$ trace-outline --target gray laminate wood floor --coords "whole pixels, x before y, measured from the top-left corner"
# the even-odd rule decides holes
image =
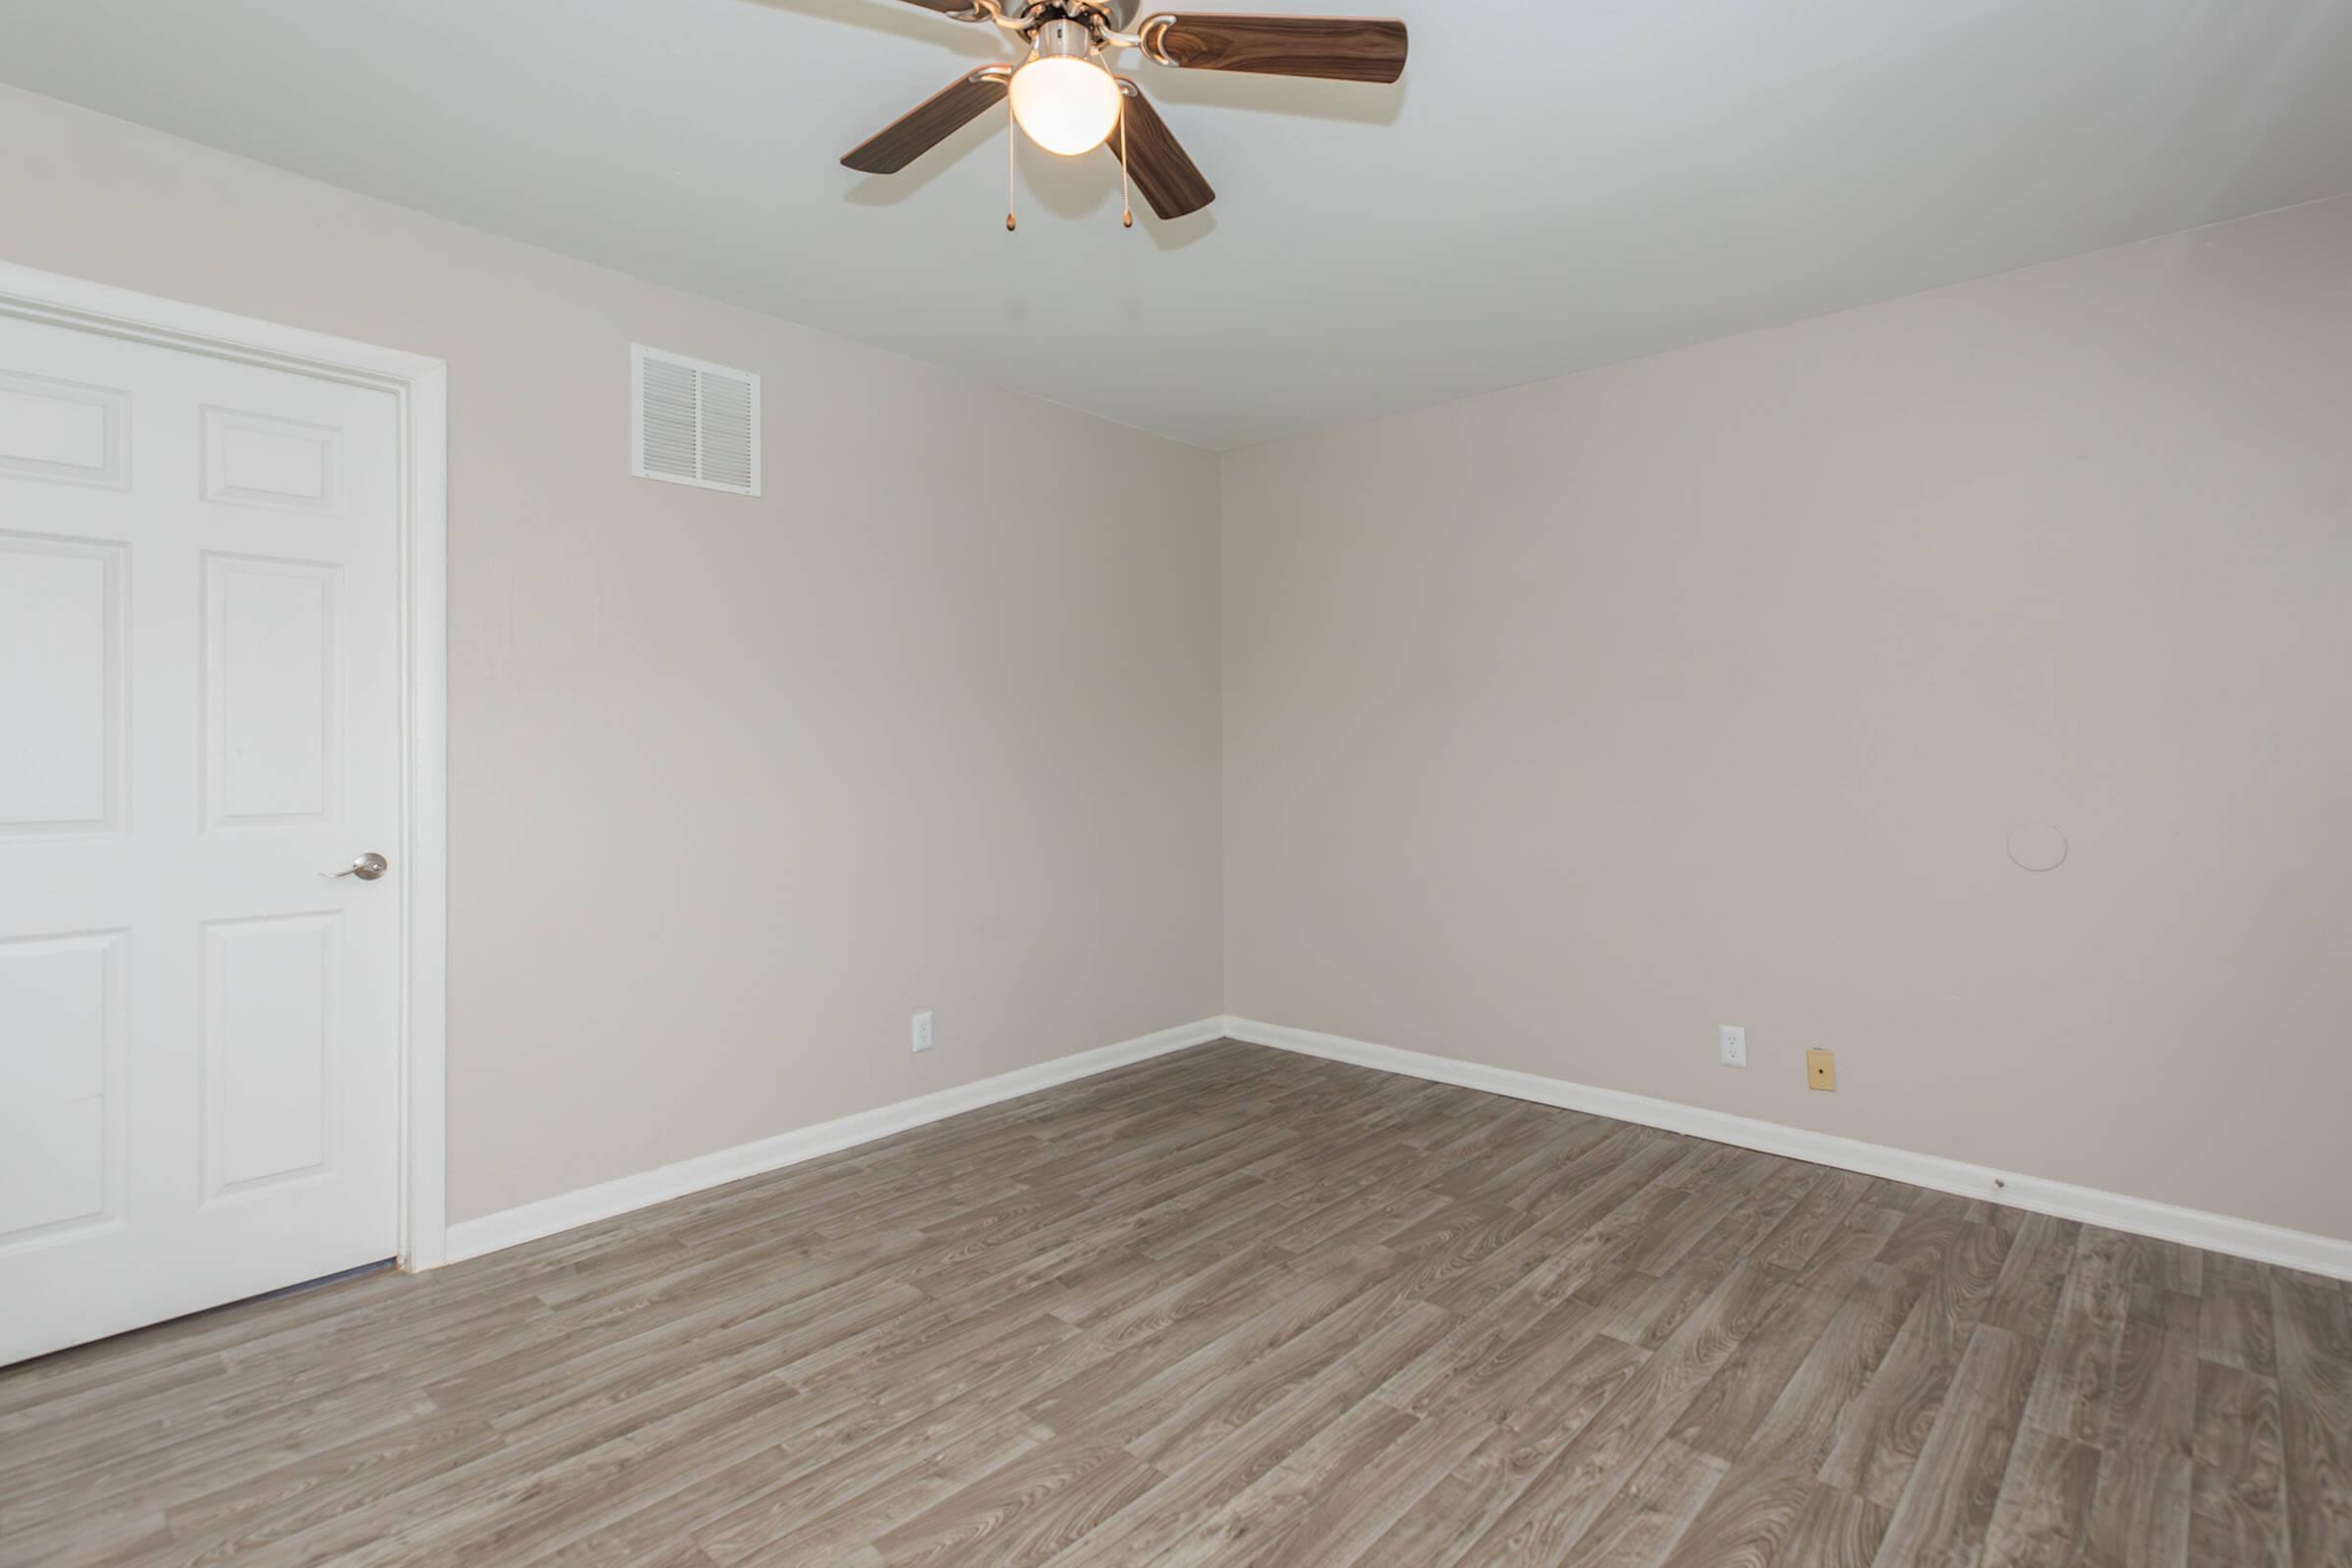
[[[2338,1283],[1596,1118],[1227,1043],[1161,1059],[423,1277],[376,1276],[186,1321],[0,1372],[0,1559],[10,1564],[1043,1564],[1761,1565],[2352,1564],[2352,1305]]]

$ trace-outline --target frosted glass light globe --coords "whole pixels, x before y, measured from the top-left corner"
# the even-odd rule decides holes
[[[1009,85],[1012,113],[1024,131],[1040,146],[1057,155],[1074,156],[1090,152],[1103,143],[1117,123],[1120,110],[1120,88],[1108,72],[1091,60],[1068,56],[1050,56],[1031,59],[1016,71]]]

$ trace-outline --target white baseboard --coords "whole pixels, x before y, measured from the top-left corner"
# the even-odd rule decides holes
[[[1995,1169],[1656,1099],[1301,1029],[1229,1016],[1221,1020],[1223,1035],[1247,1042],[1627,1121],[2270,1263],[2341,1279],[2352,1279],[2352,1242]]]
[[[455,1224],[447,1229],[446,1260],[454,1263],[710,1188],[798,1163],[984,1106],[1218,1039],[1225,1020],[1210,1018],[973,1082]]]
[[[866,1143],[983,1106],[1226,1037],[1274,1048],[1621,1120],[2352,1281],[2352,1242],[2010,1172],[1633,1094],[1227,1015],[1143,1036],[452,1225],[447,1231],[447,1261],[459,1261]]]

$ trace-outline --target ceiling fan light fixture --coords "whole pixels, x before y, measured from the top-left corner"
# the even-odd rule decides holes
[[[1121,94],[1117,80],[1090,55],[1092,41],[1083,25],[1055,21],[1040,31],[1036,53],[1016,70],[1010,81],[1011,112],[1018,124],[1040,147],[1061,156],[1079,156],[1102,146],[1119,122]]]
[[[1006,155],[1009,199],[1020,131],[1056,156],[1077,157],[1107,142],[1121,169],[1123,220],[1132,225],[1129,181],[1164,221],[1182,219],[1208,207],[1217,194],[1133,78],[1112,75],[1101,57],[1106,49],[1141,51],[1144,65],[1190,71],[1233,72],[1373,83],[1395,83],[1402,74],[1408,47],[1407,25],[1399,19],[1234,14],[1155,15],[1133,21],[1142,0],[905,0],[936,16],[1019,35],[1029,48],[1021,62],[966,69],[957,78],[842,157],[842,166],[862,174],[896,174],[991,110],[1010,103]],[[1016,226],[1008,199],[1006,227]]]

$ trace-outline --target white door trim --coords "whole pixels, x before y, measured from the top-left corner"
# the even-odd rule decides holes
[[[0,314],[385,391],[396,399],[400,412],[402,818],[396,852],[407,869],[401,938],[399,1239],[401,1265],[413,1271],[436,1267],[446,1258],[445,1143],[447,891],[446,712],[447,373],[445,362],[0,262]]]

